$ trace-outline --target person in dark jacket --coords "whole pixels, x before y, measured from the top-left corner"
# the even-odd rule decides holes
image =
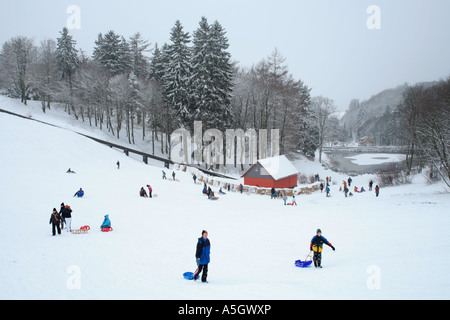
[[[322,268],[321,263],[321,257],[322,259],[321,253],[323,249],[323,244],[325,244],[331,247],[334,252],[336,250],[335,249],[333,245],[324,237],[323,237],[320,229],[318,229],[316,233],[316,236],[313,237],[310,244],[310,251],[314,251],[313,259],[315,267]]]
[[[140,191],[139,195],[140,193],[140,197],[148,197],[148,196],[144,188],[142,187],[141,187]]]
[[[197,280],[201,272],[202,274],[201,281],[206,284],[207,282],[208,265],[210,261],[210,242],[208,238],[208,232],[204,230],[202,232],[202,237],[199,238],[197,244],[195,258],[196,256],[196,262],[198,267],[194,275],[194,280]]]
[[[71,216],[72,210],[69,205],[66,205],[62,214],[63,219],[64,218],[66,225],[66,231],[69,232],[70,232],[71,226]]]
[[[59,215],[61,219],[60,221],[61,223],[61,230],[63,230],[64,229],[65,217],[64,213],[65,209],[65,204],[63,203],[61,203],[60,212],[59,210]]]
[[[58,234],[61,234],[60,222],[61,218],[56,208],[53,208],[53,211],[50,218],[49,224],[52,224],[52,235],[55,236],[56,234],[56,230],[57,228]]]
[[[379,193],[380,189],[378,185],[376,185],[375,189],[376,197],[380,196],[379,195]]]

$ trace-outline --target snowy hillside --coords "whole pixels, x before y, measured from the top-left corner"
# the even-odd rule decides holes
[[[449,299],[450,237],[449,195],[441,184],[427,186],[418,176],[415,184],[382,189],[379,198],[369,191],[346,199],[338,190],[343,177],[326,171],[315,163],[305,163],[311,174],[329,175],[338,183],[332,186],[330,199],[319,192],[297,197],[298,207],[284,206],[282,200],[272,200],[267,196],[232,193],[221,196],[218,201],[211,201],[201,194],[202,186],[193,184],[191,172],[175,171],[180,183],[161,179],[161,168],[148,165],[69,131],[0,113],[0,178],[0,224],[3,228],[0,238],[0,299],[368,299]],[[195,269],[195,245],[203,229],[208,230],[211,247],[208,284],[184,280],[181,274]],[[324,246],[322,269],[294,267],[294,260],[305,258],[309,251],[309,244],[317,228],[321,228],[325,237],[337,248],[335,252]],[[49,220],[53,207],[58,209],[62,201],[73,209],[72,228],[90,225],[90,233],[77,235],[63,231],[61,235],[52,236]],[[114,232],[101,233],[99,227],[105,214],[109,214]],[[156,198],[139,198],[139,188],[152,185]],[[367,186],[367,177],[353,177],[353,185]],[[82,199],[72,197],[81,186],[87,193]],[[66,174],[68,168],[77,174]],[[120,170],[115,164],[120,160]]]

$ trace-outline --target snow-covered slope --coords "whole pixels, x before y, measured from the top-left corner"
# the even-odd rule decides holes
[[[348,198],[338,191],[340,185],[332,185],[332,197],[327,198],[321,192],[297,197],[298,207],[284,206],[282,200],[272,200],[267,196],[230,193],[215,201],[207,200],[201,193],[202,185],[194,185],[190,172],[175,171],[180,183],[161,179],[161,168],[147,165],[69,131],[0,113],[0,223],[2,230],[0,237],[0,299],[330,299],[449,299],[450,236],[449,195],[441,185],[428,186],[422,183],[382,189],[379,197],[367,192]],[[211,243],[211,260],[207,284],[184,280],[181,274],[195,269],[195,245],[203,229],[208,230]],[[335,253],[325,246],[323,256],[323,269],[294,267],[294,260],[305,258],[309,251],[309,243],[317,228],[321,228],[325,237],[336,247]],[[61,202],[69,204],[73,210],[72,228],[88,225],[92,228],[88,234],[76,235],[63,231],[62,235],[52,236],[49,220],[52,209],[59,208]],[[148,183],[159,197],[151,199],[138,197],[138,191]],[[114,232],[101,233],[99,227],[105,214],[110,214]],[[87,194],[81,200],[72,196],[81,186]],[[353,177],[354,185],[366,184],[366,177]],[[122,163],[119,171],[116,166],[118,159]],[[66,174],[68,168],[77,174]],[[325,173],[341,181],[330,172]]]

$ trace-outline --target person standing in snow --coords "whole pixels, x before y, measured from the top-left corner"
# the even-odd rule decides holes
[[[344,188],[345,197],[349,196],[348,195],[349,190],[346,185]]]
[[[152,198],[152,187],[149,185],[147,185],[149,192],[149,198]]]
[[[195,258],[196,256],[196,262],[198,267],[194,275],[194,280],[197,280],[201,272],[202,274],[201,280],[203,283],[207,283],[208,264],[210,263],[210,242],[208,238],[208,233],[206,230],[202,230],[202,236],[198,240],[197,244]]]
[[[372,191],[373,183],[372,179],[371,181],[370,179],[369,186],[369,191]]]
[[[196,183],[196,181],[197,177],[194,173],[193,176],[193,180],[195,185]]]
[[[283,196],[284,205],[288,204],[287,203],[287,197],[286,192]]]
[[[326,244],[331,247],[334,252],[336,250],[335,249],[333,245],[324,237],[323,237],[320,229],[317,229],[316,234],[317,235],[312,238],[310,245],[310,251],[314,252],[313,256],[314,266],[320,268],[322,268],[321,263],[322,256],[323,244]]]
[[[322,193],[324,188],[324,184],[322,182],[320,185],[321,194]]]
[[[293,205],[297,206],[295,195],[292,197],[292,206],[295,206]]]
[[[60,224],[61,218],[59,214],[56,209],[57,208],[53,208],[53,211],[50,218],[49,224],[52,224],[52,235],[55,236],[56,234],[56,227],[59,235],[60,233],[61,235],[61,231]]]
[[[376,185],[375,189],[376,197],[378,197],[379,193],[379,189],[380,189],[378,185]]]
[[[352,180],[350,176],[348,179],[348,185],[350,188]]]
[[[64,213],[65,209],[65,204],[63,203],[61,203],[60,208],[59,215],[61,219],[60,221],[61,225],[61,230],[63,230],[64,229],[65,217]]]
[[[63,217],[65,221],[66,225],[66,231],[69,232],[70,232],[71,228],[71,216],[72,210],[69,205],[66,205],[63,212]]]
[[[164,170],[162,170],[162,177],[163,181],[165,179],[167,179],[166,174]]]

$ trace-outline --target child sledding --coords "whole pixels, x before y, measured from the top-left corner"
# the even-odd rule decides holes
[[[335,249],[333,245],[324,237],[323,237],[320,229],[318,229],[315,236],[312,239],[310,245],[310,251],[314,252],[313,254],[313,258],[314,266],[317,268],[322,268],[321,263],[322,256],[323,244],[325,244],[331,247],[334,252],[336,250]]]

